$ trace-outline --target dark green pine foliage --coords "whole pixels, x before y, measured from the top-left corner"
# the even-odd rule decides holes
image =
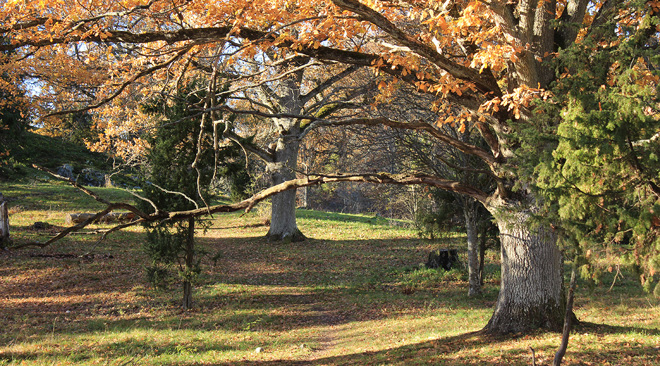
[[[7,75],[0,75],[0,178],[11,174],[14,170],[13,165],[16,163],[12,157],[12,149],[18,146],[24,132],[28,125],[27,112],[21,101],[23,94],[16,85],[12,85],[7,82]],[[0,63],[4,63],[5,54],[0,53]],[[5,38],[0,38],[0,44],[8,42]]]
[[[0,88],[0,140],[1,138],[4,146],[14,140],[18,139],[25,130],[27,125],[27,120],[25,117],[25,110],[20,106],[20,102],[18,102],[18,96],[10,92]]]
[[[192,93],[181,92],[174,101],[154,100],[143,106],[143,111],[164,120],[149,139],[151,147],[148,154],[148,163],[144,168],[143,194],[160,209],[169,211],[186,210],[203,207],[210,197],[209,187],[213,176],[216,159],[216,154],[213,149],[213,130],[209,122],[201,136],[201,153],[198,158],[199,175],[192,165],[198,153],[201,117],[190,111],[190,106],[200,105],[201,97]],[[144,248],[153,263],[147,269],[148,280],[157,287],[166,287],[172,280],[171,269],[176,268],[183,287],[183,309],[192,307],[192,286],[200,274],[199,252],[194,243],[195,219],[190,219],[186,221],[157,223],[149,225]],[[241,149],[237,147],[230,147],[218,151],[218,175],[224,175],[239,181],[244,178],[245,172]],[[143,210],[149,210],[152,205],[142,200],[139,204]],[[240,192],[244,192],[246,188],[236,188]]]
[[[62,117],[63,118],[62,125],[63,129],[69,132],[64,136],[64,139],[76,144],[83,146],[89,142],[96,142],[99,140],[97,132],[94,129],[94,125],[92,115],[87,111],[83,112],[79,112],[68,114]]]
[[[660,267],[660,110],[660,64],[658,15],[642,0],[623,3],[630,19],[641,19],[640,23],[629,26],[606,24],[594,31],[582,42],[559,52],[554,98],[539,108],[539,119],[547,121],[527,130],[527,141],[532,142],[538,157],[533,178],[545,198],[548,213],[560,227],[563,239],[585,259],[581,268],[583,275],[597,279],[599,270],[590,264],[589,258],[615,255],[638,270],[641,282],[647,290],[660,289],[656,284]]]
[[[419,237],[433,240],[458,231],[464,230],[463,223],[463,212],[460,204],[452,193],[443,190],[435,189],[430,189],[428,196],[433,203],[432,207],[427,207],[420,209],[415,218],[415,224]]]
[[[14,96],[0,88],[0,180],[14,175],[21,169],[21,165],[14,156],[24,136],[24,132],[28,123],[23,110],[20,105],[16,100]]]

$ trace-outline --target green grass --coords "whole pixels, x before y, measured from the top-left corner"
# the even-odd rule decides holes
[[[32,164],[37,164],[49,168],[54,169],[66,163],[72,165],[77,172],[84,168],[92,168],[98,170],[111,170],[112,164],[107,155],[90,151],[84,147],[61,139],[41,135],[27,130],[19,139],[14,141],[9,147],[11,152],[11,159],[3,163],[0,161],[0,173],[4,173],[13,178],[29,176],[33,176],[37,173],[31,167]],[[0,178],[8,178],[0,175]]]
[[[495,340],[472,332],[482,329],[490,317],[499,287],[498,253],[488,253],[486,293],[479,298],[468,298],[465,270],[442,272],[420,268],[430,251],[441,246],[464,250],[464,236],[457,234],[435,242],[419,239],[413,230],[378,217],[299,210],[299,226],[309,239],[300,243],[268,243],[263,237],[267,231],[258,213],[215,215],[207,232],[198,234],[198,242],[211,255],[204,257],[202,279],[194,290],[195,308],[188,312],[180,311],[178,287],[163,291],[150,290],[143,273],[147,260],[140,248],[144,233],[138,227],[116,234],[101,242],[93,235],[75,235],[50,247],[0,253],[0,286],[3,296],[0,307],[0,365],[115,365],[130,364],[153,365],[413,365],[444,364],[531,365],[529,346],[535,349],[537,364],[550,364],[561,335],[544,332]],[[644,293],[632,274],[625,273],[609,291],[614,274],[608,272],[598,287],[580,281],[575,313],[583,322],[572,335],[565,364],[602,365],[652,365],[660,362],[660,301]],[[46,221],[59,226],[67,212],[91,212],[103,207],[92,199],[63,184],[37,183],[29,185],[0,183],[0,191],[9,197],[14,240],[19,241],[45,238],[49,233],[30,230],[33,221]],[[130,193],[114,189],[98,189],[99,194],[112,199],[131,201]],[[91,258],[53,258],[41,254],[94,254]],[[210,258],[220,252],[217,263]]]
[[[86,147],[58,138],[41,135],[27,130],[23,135],[13,141],[6,147],[11,152],[9,156],[0,158],[0,182],[7,184],[18,182],[28,184],[35,180],[53,180],[49,175],[33,168],[34,164],[54,170],[67,163],[72,166],[74,174],[80,174],[83,169],[89,168],[95,171],[107,173],[113,172],[113,159],[106,154],[90,151]],[[121,186],[135,186],[136,184],[130,176],[130,169],[111,175],[113,184]]]

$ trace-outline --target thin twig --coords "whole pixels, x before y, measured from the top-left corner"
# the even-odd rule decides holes
[[[170,194],[180,195],[189,201],[194,204],[195,208],[199,208],[198,204],[191,198],[182,192],[174,191],[172,191],[165,189],[154,183],[149,183],[164,192]]]
[[[574,316],[573,311],[574,294],[576,286],[578,254],[576,254],[573,260],[571,274],[571,278],[569,286],[566,309],[565,313],[561,344],[556,353],[553,362],[553,366],[560,366],[567,349],[568,345],[572,322]]]

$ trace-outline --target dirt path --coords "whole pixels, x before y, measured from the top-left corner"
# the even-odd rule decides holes
[[[346,318],[335,310],[327,310],[327,304],[320,304],[316,307],[312,309],[322,314],[323,323],[327,325],[323,328],[322,333],[318,339],[318,346],[314,348],[308,358],[309,361],[317,361],[328,357],[335,356],[339,338],[338,332],[339,328]]]

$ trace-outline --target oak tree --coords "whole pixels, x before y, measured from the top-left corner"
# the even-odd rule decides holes
[[[253,144],[244,144],[244,148],[265,162],[266,174],[270,176],[270,183],[274,185],[296,178],[300,145],[311,129],[309,121],[298,116],[312,115],[316,118],[326,118],[331,115],[342,113],[354,106],[353,99],[360,95],[361,85],[351,85],[344,80],[356,71],[355,67],[334,67],[320,64],[308,57],[294,57],[272,64],[270,58],[276,58],[270,53],[261,57],[262,61],[250,60],[251,67],[247,68],[254,74],[268,74],[267,79],[256,83],[237,76],[241,74],[239,67],[232,67],[233,82],[231,87],[236,90],[229,98],[249,116],[239,119],[223,132],[223,136],[234,139],[252,137]],[[297,227],[295,211],[296,205],[296,190],[276,194],[272,199],[270,227],[267,237],[271,240],[297,241],[304,240],[305,236]]]
[[[446,144],[480,161],[492,175],[496,188],[492,193],[442,176],[408,173],[338,174],[292,181],[284,186],[340,181],[403,184],[426,184],[468,196],[483,204],[495,217],[501,234],[502,277],[500,294],[487,330],[493,332],[517,332],[539,327],[556,330],[562,326],[563,310],[562,255],[556,243],[556,227],[538,218],[545,198],[533,189],[535,183],[518,169],[524,140],[517,133],[519,126],[559,125],[564,117],[561,113],[549,120],[537,112],[535,101],[553,98],[551,89],[562,73],[553,61],[560,51],[591,40],[596,54],[620,40],[643,38],[631,48],[657,48],[657,4],[651,1],[638,4],[632,13],[627,10],[635,1],[622,0],[480,1],[388,1],[366,0],[299,1],[271,0],[217,2],[186,0],[98,0],[83,2],[9,0],[2,5],[0,34],[11,41],[0,45],[0,51],[13,50],[14,54],[2,67],[16,75],[29,75],[45,83],[40,97],[61,97],[60,86],[75,84],[94,89],[94,93],[76,92],[71,110],[81,111],[108,105],[120,95],[156,92],[187,79],[196,64],[222,53],[230,60],[248,60],[265,51],[277,53],[279,59],[301,54],[313,59],[373,69],[380,78],[381,102],[365,106],[362,114],[345,118],[320,118],[313,115],[287,116],[311,121],[310,127],[360,125],[423,131],[438,144]],[[439,117],[435,120],[397,119],[379,111],[401,84],[438,97],[427,107]],[[475,145],[444,133],[440,126],[446,124],[477,130],[483,142]],[[642,70],[653,70],[653,64],[646,61],[634,64]],[[145,89],[146,80],[159,81],[160,88]],[[602,32],[602,24],[610,24],[613,31]],[[639,137],[651,141],[654,130]],[[207,111],[230,108],[206,105]],[[609,62],[596,57],[588,62]],[[550,151],[555,146],[539,142]]]

